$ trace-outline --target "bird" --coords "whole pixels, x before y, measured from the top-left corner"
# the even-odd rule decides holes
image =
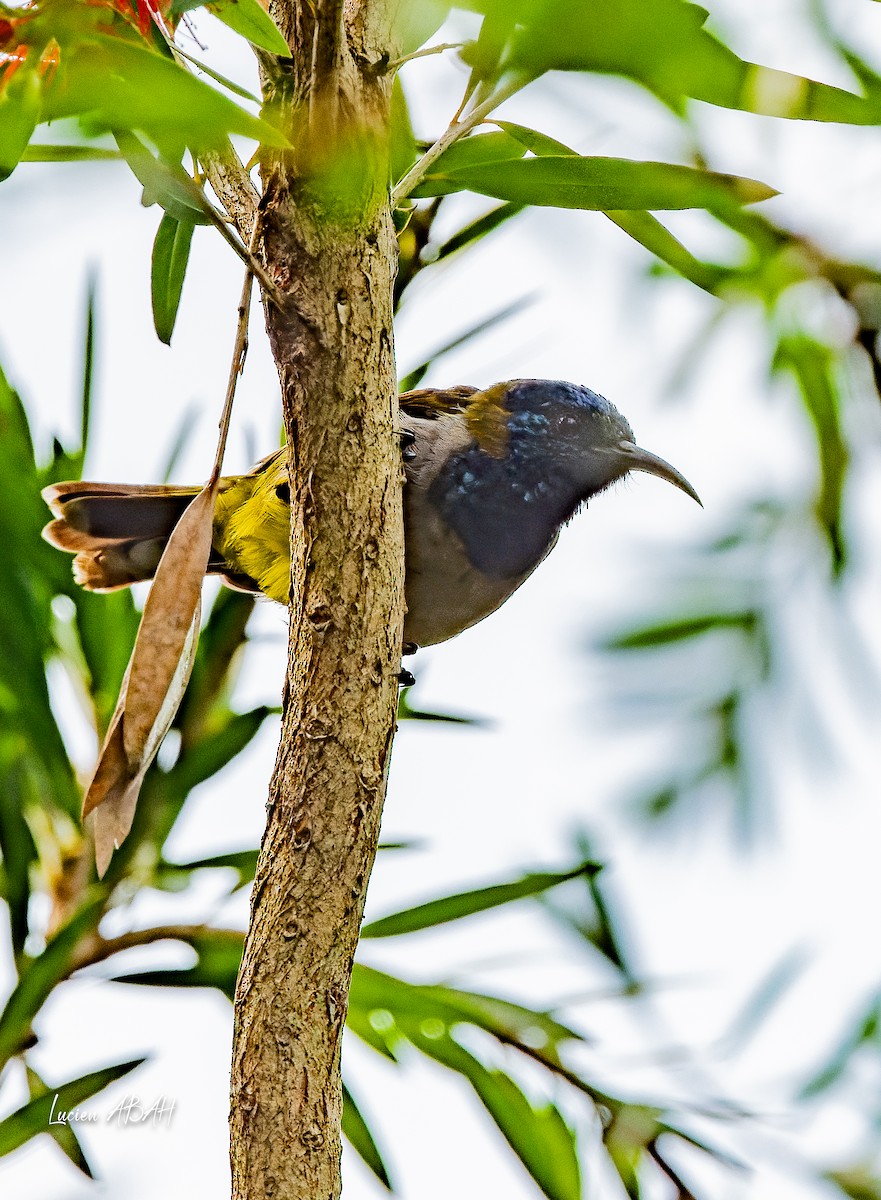
[[[444,642],[492,614],[521,586],[554,547],[563,526],[592,499],[634,470],[664,479],[701,504],[693,485],[671,464],[637,445],[628,421],[607,399],[585,386],[564,381],[523,378],[504,381],[485,388],[464,385],[408,391],[399,397],[401,442],[404,471],[405,593],[404,652]],[[75,554],[74,577],[88,591],[109,591],[152,578],[170,534],[199,488],[168,485],[132,485],[67,481],[48,486],[42,493],[55,516],[42,533],[52,545]],[[285,446],[244,474],[222,477],[217,491],[208,573],[220,575],[229,586],[289,604],[290,549],[290,490]]]

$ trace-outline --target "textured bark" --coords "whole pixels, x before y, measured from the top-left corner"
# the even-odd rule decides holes
[[[237,991],[231,1095],[231,1159],[235,1200],[328,1200],[339,1195],[340,1054],[352,960],[377,839],[395,716],[403,611],[403,533],[391,299],[396,254],[387,196],[386,151],[390,80],[378,65],[389,52],[384,0],[342,4],[323,0],[280,0],[273,13],[293,50],[293,60],[265,70],[265,95],[288,120],[295,152],[263,163],[262,248],[268,271],[289,300],[283,311],[267,305],[267,327],[280,375],[288,436],[292,506],[291,633],[282,735],[252,900],[252,917]]]

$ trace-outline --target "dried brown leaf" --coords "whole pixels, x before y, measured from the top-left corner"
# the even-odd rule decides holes
[[[123,745],[130,766],[137,771],[147,754],[148,746],[181,664],[185,644],[192,631],[211,546],[216,484],[202,490],[187,508],[171,535],[158,567],[144,610],[132,657],[122,725]]]
[[[177,711],[192,669],[201,613],[201,588],[210,552],[216,483],[200,491],[186,510],[169,539],[147,599],[129,665],[121,687],[118,703],[83,802],[83,819],[89,818],[94,838],[97,870],[103,876],[113,852],[130,832],[142,781]]]
[[[118,848],[130,831],[143,779],[175,715],[192,671],[201,613],[201,603],[197,598],[197,606],[173,677],[154,724],[145,740],[142,757],[137,764],[131,764],[126,756],[123,737],[129,680],[129,670],[124,678],[118,704],[99,757],[95,773],[84,798],[83,819],[88,819],[93,835],[97,870],[100,878],[105,873],[114,849]]]

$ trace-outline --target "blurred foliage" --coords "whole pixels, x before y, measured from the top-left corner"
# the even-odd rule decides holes
[[[788,695],[812,693],[787,643],[786,601],[796,587],[813,592],[843,629],[855,559],[847,510],[856,450],[848,409],[854,397],[878,398],[881,273],[874,264],[846,261],[752,206],[774,193],[774,182],[731,175],[724,146],[700,147],[691,120],[693,101],[783,119],[881,125],[881,74],[840,36],[816,3],[815,29],[854,83],[846,90],[748,62],[729,46],[701,8],[684,0],[426,0],[400,6],[402,55],[415,57],[447,25],[468,75],[463,97],[450,97],[450,127],[433,143],[419,142],[409,117],[407,89],[419,86],[416,65],[396,80],[388,158],[399,246],[396,303],[418,303],[419,283],[533,206],[596,210],[646,249],[655,288],[695,285],[716,300],[715,328],[726,313],[757,312],[765,329],[767,368],[812,433],[817,473],[809,486],[791,498],[757,492],[711,541],[667,559],[669,577],[637,590],[652,600],[602,639],[618,701],[677,731],[669,762],[640,786],[639,809],[660,820],[722,797],[746,837],[768,809],[770,738],[762,722]],[[105,1066],[75,1079],[46,1082],[33,1064],[43,1008],[66,979],[130,949],[172,939],[190,948],[192,966],[127,973],[113,961],[110,969],[130,986],[211,987],[232,998],[242,947],[241,931],[177,924],[108,935],[101,921],[140,888],[186,893],[206,871],[232,892],[252,882],[258,855],[253,847],[179,863],[168,855],[168,840],[190,795],[244,752],[274,712],[264,705],[240,712],[233,702],[236,672],[247,647],[252,598],[221,590],[204,623],[193,675],[160,762],[148,774],[134,829],[99,883],[78,820],[84,764],[73,762],[53,710],[53,677],[63,668],[98,741],[108,726],[139,618],[129,593],[97,597],[73,586],[67,561],[42,542],[42,485],[82,473],[89,431],[94,320],[90,304],[85,342],[81,444],[38,459],[20,398],[0,375],[0,468],[10,486],[0,513],[0,538],[8,551],[0,591],[0,857],[15,981],[0,1016],[0,1086],[29,1097],[0,1120],[0,1154],[46,1132],[51,1097],[72,1108],[137,1068],[135,1060]],[[288,142],[245,89],[179,49],[174,30],[201,6],[188,0],[39,0],[25,7],[0,5],[0,179],[25,162],[118,161],[133,170],[146,202],[162,208],[152,261],[153,321],[163,342],[172,339],[196,224],[211,224],[245,253],[203,182],[200,155],[229,151],[231,133],[279,149]],[[587,1040],[564,1015],[443,983],[412,982],[359,961],[350,997],[349,1031],[391,1064],[418,1054],[465,1080],[536,1185],[551,1200],[575,1200],[599,1166],[630,1198],[653,1192],[659,1177],[682,1199],[706,1194],[682,1181],[677,1164],[693,1152],[733,1165],[704,1135],[706,1108],[632,1097],[584,1066]],[[632,963],[599,863],[581,846],[578,861],[559,871],[537,870],[420,904],[367,925],[366,938],[409,936],[518,903],[538,904],[555,929],[565,931],[587,978],[611,982],[622,1006],[645,1006],[649,990]],[[493,117],[500,103],[551,70],[615,76],[644,91],[688,135],[689,161],[646,162],[581,154],[540,131]],[[875,997],[843,1026],[840,1045],[810,1076],[795,1099],[807,1108],[842,1090],[861,1063],[879,1061],[879,1000]],[[220,0],[204,6],[257,47],[266,76],[283,75],[286,45],[258,0]],[[358,1088],[346,1087],[344,1134],[379,1181],[391,1188],[394,1176]],[[817,1173],[844,1196],[879,1198],[877,1097],[866,1105],[877,1135],[859,1160]],[[734,248],[720,263],[695,254],[655,213],[697,207]],[[434,361],[523,308],[525,295],[460,330],[404,375],[403,386],[416,387]],[[750,1035],[794,970],[784,959],[733,1024],[729,1044]],[[465,192],[494,200],[450,233],[448,197]],[[51,1134],[78,1171],[93,1173],[73,1128],[55,1127]],[[822,337],[811,312],[835,304],[849,335]],[[76,134],[60,144],[42,142],[42,125],[63,118],[73,118]],[[401,719],[475,721],[414,710],[403,693]],[[822,697],[813,697],[818,742],[826,727]],[[730,1121],[737,1111],[721,1102],[709,1116]]]

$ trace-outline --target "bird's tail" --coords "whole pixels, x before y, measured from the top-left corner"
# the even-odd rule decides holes
[[[95,591],[110,591],[153,577],[170,534],[199,489],[195,487],[111,484],[72,481],[54,484],[44,489],[42,494],[56,518],[43,529],[43,537],[56,547],[76,554],[73,566],[75,580],[84,588]]]

